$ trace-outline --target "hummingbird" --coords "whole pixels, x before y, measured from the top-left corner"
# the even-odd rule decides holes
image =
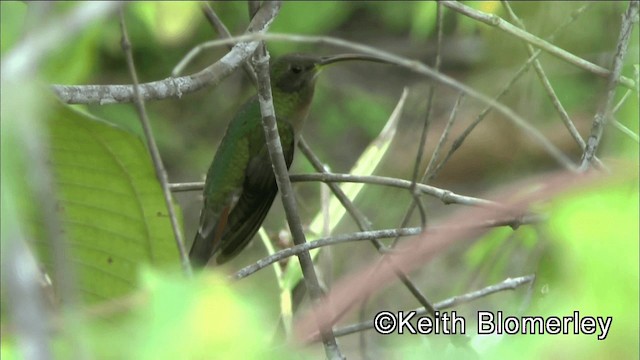
[[[222,264],[233,258],[246,247],[260,227],[270,208],[278,191],[265,139],[258,99],[256,95],[243,104],[228,126],[207,173],[203,193],[204,202],[200,217],[200,224],[189,254],[192,265],[197,268],[204,267],[214,256],[216,264]],[[296,144],[311,104],[318,74],[324,66],[342,61],[361,60],[388,63],[376,57],[359,54],[343,54],[331,56],[318,56],[295,53],[281,57],[271,64],[270,69],[273,102],[279,135],[287,168],[292,164]]]

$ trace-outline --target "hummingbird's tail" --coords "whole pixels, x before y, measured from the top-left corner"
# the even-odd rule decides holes
[[[195,238],[189,253],[189,259],[191,264],[193,268],[198,269],[204,267],[208,261],[213,247],[211,243],[206,241],[200,234],[199,230],[196,234]]]
[[[195,238],[189,253],[189,259],[192,266],[197,269],[206,266],[208,262],[219,249],[222,243],[221,238],[227,222],[229,212],[229,208],[227,207],[222,211],[221,217],[211,216],[206,207],[202,211],[201,218],[206,218],[205,222],[201,220],[201,225],[196,233]],[[212,217],[216,219],[216,221],[211,221]]]

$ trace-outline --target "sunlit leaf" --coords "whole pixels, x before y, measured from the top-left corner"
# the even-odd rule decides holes
[[[1,38],[0,45],[1,52],[4,56],[5,51],[11,48],[21,35],[27,9],[27,5],[25,3],[17,1],[4,1],[0,3],[0,34]]]
[[[58,104],[50,110],[48,121],[50,157],[57,191],[58,216],[61,220],[70,253],[70,257],[79,277],[79,288],[86,300],[91,301],[103,300],[122,295],[136,288],[137,270],[141,263],[161,265],[177,260],[177,252],[160,186],[157,180],[146,148],[141,139],[123,130]],[[43,233],[41,238],[35,243],[48,272],[53,270],[50,251],[49,236]]]

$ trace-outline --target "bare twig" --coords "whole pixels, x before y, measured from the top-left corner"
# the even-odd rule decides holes
[[[357,182],[381,185],[407,189],[411,188],[411,182],[407,180],[378,176],[362,176],[347,174],[326,173],[324,174],[292,174],[290,177],[293,182],[319,181],[326,182]],[[495,207],[500,205],[492,201],[466,196],[456,194],[450,191],[427,185],[418,183],[415,188],[419,191],[437,198],[446,204],[456,204],[476,206],[490,206]]]
[[[164,198],[176,243],[179,253],[184,273],[188,277],[192,277],[192,271],[182,235],[175,211],[166,171],[164,167],[163,162],[156,144],[151,125],[146,112],[144,101],[140,93],[138,86],[138,78],[131,49],[131,44],[128,34],[124,18],[124,13],[121,8],[120,13],[120,24],[122,35],[122,47],[126,57],[127,65],[133,81],[134,102],[144,133],[157,177],[162,189]]]
[[[533,63],[533,67],[553,105],[556,109],[562,121],[570,134],[578,144],[583,151],[586,145],[578,131],[574,125],[572,120],[557,96],[539,60],[536,58]],[[526,28],[524,24],[511,8],[508,1],[503,0],[502,3],[511,18],[522,30],[526,31]],[[525,46],[530,57],[534,55],[535,50],[531,44],[525,42]]]
[[[326,183],[329,188],[351,216],[356,223],[357,227],[364,231],[371,229],[371,223],[362,212],[357,209],[348,197],[336,183]],[[298,147],[309,161],[316,171],[320,173],[329,173],[318,158],[313,152],[302,136],[301,136],[298,142]]]
[[[604,101],[602,101],[594,118],[589,138],[581,160],[580,171],[586,171],[594,157],[603,134],[604,128],[610,115],[612,105],[617,85],[623,80],[621,74],[624,57],[626,53],[632,29],[634,23],[638,21],[639,3],[638,1],[631,0],[627,9],[623,17],[619,37],[617,44],[617,50],[612,63],[612,70],[609,72]]]
[[[407,225],[406,224],[412,215],[415,207],[418,207],[420,215],[421,225],[425,229],[427,225],[427,221],[426,210],[420,199],[419,194],[416,190],[416,184],[419,180],[419,173],[422,162],[422,158],[425,147],[429,125],[433,108],[433,101],[435,94],[435,84],[429,84],[429,90],[427,104],[423,126],[421,133],[414,166],[411,186],[410,191],[413,198],[413,201],[410,207],[406,212],[402,227]],[[441,56],[440,57],[442,43],[443,27],[443,8],[439,2],[436,4],[437,8],[436,27],[437,35],[436,54],[433,69],[437,72],[440,70]]]
[[[354,219],[356,223],[361,231],[372,231],[373,229],[370,222],[352,203],[336,183],[330,182],[326,183],[341,203]],[[419,289],[405,274],[398,272],[397,275],[410,292],[415,296],[419,303],[426,308],[430,308],[430,303],[427,298],[423,295]],[[316,170],[322,173],[329,174],[329,173],[322,165],[303,139],[301,138],[298,145],[304,154],[305,154]],[[378,252],[382,253],[386,251],[385,246],[376,237],[370,241]]]
[[[637,143],[640,143],[640,137],[630,129],[622,124],[614,118],[611,121],[614,126],[615,127],[630,138]]]
[[[454,122],[456,114],[464,94],[460,93],[451,111],[449,119],[443,131],[436,147],[433,152],[429,162],[422,177],[422,183],[428,183],[433,177],[432,171],[436,160],[437,160],[440,151],[447,139],[450,129]],[[415,207],[415,202],[410,204],[401,223],[401,227],[406,227],[409,223]],[[391,247],[395,247],[400,239],[399,236],[393,240]]]
[[[436,177],[441,169],[448,161],[455,152],[462,144],[468,136],[475,128],[489,113],[493,108],[489,105],[484,108],[474,120],[453,142],[449,150],[442,161],[438,164],[428,178],[432,179]],[[512,86],[529,68],[529,67],[537,58],[542,52],[542,50],[538,48],[516,72],[512,78],[506,83],[502,89],[494,99],[497,102],[510,90]],[[547,39],[549,41],[553,41],[558,34],[559,34],[574,21],[588,8],[590,4],[587,4],[577,9],[569,16],[567,20],[557,27]]]
[[[270,265],[297,254],[317,248],[350,242],[361,241],[368,241],[387,238],[402,237],[417,235],[423,232],[420,227],[411,227],[409,228],[402,228],[378,230],[365,231],[322,238],[300,245],[296,245],[279,251],[261,259],[255,263],[247,266],[236,272],[231,278],[238,280],[246,277]],[[526,215],[524,216],[490,220],[469,224],[452,226],[433,226],[426,230],[426,234],[432,234],[439,233],[466,228],[487,228],[507,226],[513,228],[517,228],[524,224],[529,224],[541,222],[542,217],[535,215]],[[397,252],[395,249],[391,252]]]
[[[297,209],[294,193],[292,189],[282,147],[279,136],[273,104],[269,74],[269,56],[262,43],[254,56],[254,65],[258,78],[258,96],[266,141],[270,159],[273,166],[276,182],[281,193],[282,201],[293,240],[296,245],[304,245],[306,241]],[[312,259],[308,251],[298,254],[298,257],[307,288],[314,303],[318,303],[323,296],[323,291],[319,284]],[[334,337],[331,327],[319,327],[327,359],[344,359]]]
[[[202,10],[204,14],[207,19],[217,32],[220,38],[230,38],[232,35],[224,24],[220,19],[211,6],[206,2],[202,4]],[[254,71],[249,62],[243,62],[242,67],[246,74],[255,86],[257,83],[257,79]],[[172,73],[173,76],[178,76],[182,71],[176,68]],[[227,46],[229,50],[233,49],[234,44],[228,44]]]
[[[312,173],[310,174],[291,174],[289,179],[293,182],[300,182],[319,181],[328,183],[333,182],[358,182],[388,186],[406,189],[410,188],[412,182],[402,179],[378,176],[361,176],[348,174],[330,173]],[[483,199],[460,195],[453,193],[452,191],[424,184],[418,183],[416,186],[417,190],[429,195],[437,198],[446,204],[457,204],[475,206],[500,206],[497,203]],[[170,189],[175,192],[190,191],[201,191],[204,186],[204,182],[192,182],[190,183],[182,183],[170,184]]]
[[[457,111],[460,107],[461,104],[464,97],[464,93],[460,93],[456,100],[450,113],[446,126],[441,135],[437,145],[432,154],[432,156],[425,171],[423,178],[423,182],[428,183],[434,178],[432,173],[435,165],[439,157],[441,151],[448,138],[449,133],[453,125],[457,115]]]
[[[529,275],[515,278],[508,278],[499,283],[491,285],[479,290],[467,293],[463,295],[453,297],[434,304],[435,309],[439,311],[450,308],[479,299],[498,292],[509,290],[514,290],[523,285],[532,283],[535,279],[535,275]],[[374,325],[373,320],[361,323],[351,325],[336,329],[335,334],[338,337],[366,330],[373,329]],[[412,310],[415,311],[417,316],[421,316],[429,314],[426,310],[422,308]]]
[[[472,8],[456,1],[441,1],[441,3],[451,9],[469,17],[504,31],[509,34],[517,37],[563,60],[601,77],[606,78],[610,77],[611,71],[602,67],[592,63],[527,32],[518,28],[494,14],[488,14]],[[635,89],[637,85],[634,80],[624,77],[620,77],[620,83],[629,88]]]

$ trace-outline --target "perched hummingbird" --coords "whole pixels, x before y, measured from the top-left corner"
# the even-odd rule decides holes
[[[189,254],[190,260],[194,267],[198,268],[206,265],[211,258],[217,255],[216,263],[221,264],[236,256],[251,240],[261,225],[273,202],[278,190],[265,141],[258,98],[254,96],[245,103],[230,123],[208,170],[203,193],[204,204],[200,217],[200,225]],[[273,101],[279,134],[287,166],[291,165],[296,144],[304,121],[307,116],[313,96],[317,76],[323,66],[340,61],[359,60],[386,62],[377,58],[365,55],[347,54],[323,57],[300,54],[289,54],[275,61],[270,68]]]

